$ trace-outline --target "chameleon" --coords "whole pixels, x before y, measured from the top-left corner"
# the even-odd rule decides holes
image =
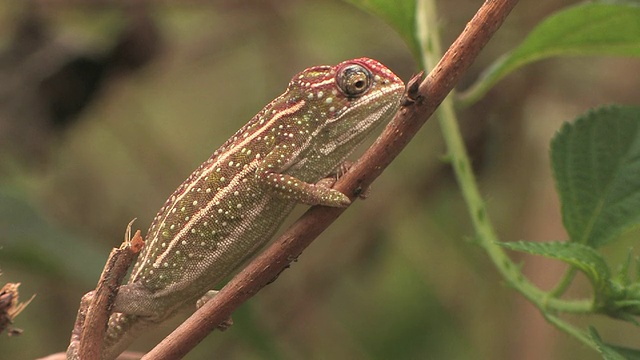
[[[273,100],[230,138],[188,177],[166,201],[153,220],[147,233],[144,247],[132,269],[128,282],[119,288],[109,320],[101,359],[114,359],[141,333],[165,321],[185,309],[195,310],[195,304],[269,241],[291,211],[298,204],[346,207],[351,202],[348,196],[330,187],[351,152],[364,141],[373,129],[390,118],[398,108],[405,88],[403,81],[385,66],[373,59],[361,58],[342,62],[334,66],[315,66],[304,70],[293,77],[284,93]],[[73,341],[67,352],[68,358],[74,358]]]

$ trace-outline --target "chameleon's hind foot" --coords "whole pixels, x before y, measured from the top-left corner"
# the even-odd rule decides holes
[[[220,292],[216,290],[210,290],[204,295],[199,299],[197,300],[196,305],[198,309],[203,306],[203,305],[214,297]],[[223,331],[227,330],[227,329],[233,325],[233,321],[231,317],[229,317],[220,324],[217,327],[218,330]]]

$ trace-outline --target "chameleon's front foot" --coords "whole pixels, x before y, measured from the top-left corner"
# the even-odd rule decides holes
[[[355,163],[349,160],[345,160],[333,173],[317,182],[316,185],[321,187],[332,188],[339,178],[340,179],[353,165]],[[354,191],[354,195],[361,199],[365,199],[369,196],[370,192],[370,185],[365,188],[358,188]]]
[[[281,174],[268,171],[264,171],[259,179],[267,186],[279,197],[286,199],[313,206],[318,205],[333,207],[346,207],[351,203],[350,199],[344,194],[339,191],[329,187],[321,181],[315,184],[310,184],[288,174]]]
[[[304,203],[310,205],[319,205],[333,207],[346,207],[352,203],[348,196],[337,190],[333,189],[330,187],[325,187],[321,182],[315,183],[315,194],[306,201],[301,201]],[[336,182],[334,180],[331,186]]]

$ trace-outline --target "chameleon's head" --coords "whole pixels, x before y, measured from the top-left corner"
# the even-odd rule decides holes
[[[311,135],[322,140],[314,142],[316,150],[320,155],[330,157],[344,157],[369,134],[372,129],[395,113],[404,90],[404,82],[378,61],[367,58],[347,60],[335,66],[318,66],[307,69],[295,76],[289,85],[288,93],[297,95],[297,101],[305,101],[305,121],[310,122]]]

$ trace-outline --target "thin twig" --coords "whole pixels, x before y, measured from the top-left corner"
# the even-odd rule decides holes
[[[70,349],[75,352],[74,348],[77,344],[78,359],[89,360],[99,359],[106,330],[106,325],[119,287],[122,283],[128,269],[136,258],[144,243],[139,229],[131,239],[131,232],[132,220],[127,227],[124,241],[119,248],[112,250],[102,273],[95,291],[86,294],[83,298],[72,334]]]
[[[432,72],[417,87],[418,77],[413,78],[408,87],[409,91],[399,111],[380,137],[371,147],[336,184],[335,188],[354,198],[353,194],[359,189],[368,187],[400,152],[441,103],[489,40],[501,25],[518,0],[489,0],[484,3],[456,41],[452,45]],[[146,355],[143,359],[176,359],[184,356],[213,330],[229,317],[233,311],[276,277],[323,231],[342,213],[345,209],[322,207],[312,207],[269,247],[238,274],[214,297]]]

